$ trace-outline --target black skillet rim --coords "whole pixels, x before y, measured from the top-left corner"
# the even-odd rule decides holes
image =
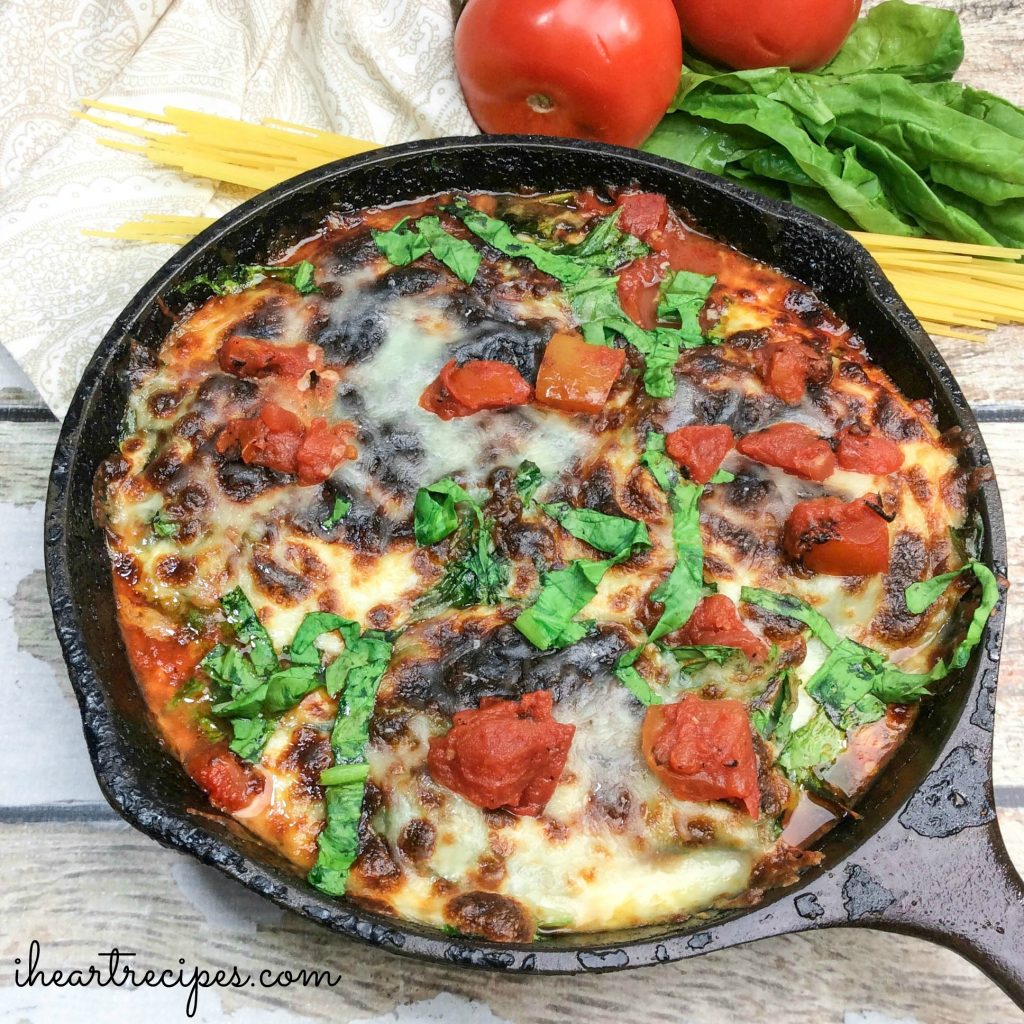
[[[800,911],[800,896],[814,888],[813,880],[775,891],[761,903],[718,920],[722,934],[716,942],[693,921],[674,933],[603,942],[601,932],[575,937],[573,945],[557,947],[544,943],[510,946],[460,937],[455,941],[438,932],[323,897],[302,880],[269,871],[203,830],[195,819],[169,812],[130,784],[130,764],[118,747],[103,687],[92,666],[73,599],[67,539],[68,484],[89,402],[114,352],[159,295],[192,263],[246,221],[259,219],[294,194],[354,170],[447,151],[531,149],[610,157],[635,164],[638,181],[649,168],[700,184],[724,200],[783,221],[802,225],[840,252],[897,335],[927,366],[931,385],[947,399],[954,419],[964,432],[965,448],[975,466],[989,466],[990,460],[976,422],[964,396],[937,349],[864,248],[844,232],[818,217],[680,164],[634,150],[581,141],[532,136],[445,138],[379,149],[324,166],[291,179],[241,204],[184,246],[159,269],[127,305],[98,346],[83,375],[63,423],[54,458],[45,514],[45,564],[55,625],[82,714],[84,733],[97,778],[111,807],[137,829],[169,847],[187,852],[269,899],[331,929],[398,953],[433,961],[522,972],[565,973],[606,970],[668,962],[774,934],[847,922],[817,919]],[[986,533],[986,544],[998,572],[1006,573],[1006,541],[997,485],[991,476],[979,484],[975,495]],[[995,668],[1003,615],[1002,602],[989,623],[988,665],[974,652],[963,704],[951,728],[954,740],[970,708],[970,697],[993,685]],[[895,810],[869,835],[828,870],[829,880],[837,875],[859,848],[884,832],[896,816]],[[773,915],[770,909],[784,897],[791,897],[799,913]]]

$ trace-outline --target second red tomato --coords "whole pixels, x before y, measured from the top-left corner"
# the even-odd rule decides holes
[[[455,31],[455,55],[460,81],[473,118],[485,132],[538,134],[584,138],[630,146],[640,145],[662,117],[678,86],[682,61],[680,30],[672,0],[469,0]]]

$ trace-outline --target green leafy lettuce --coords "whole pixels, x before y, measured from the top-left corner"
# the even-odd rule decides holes
[[[727,73],[691,59],[671,111],[644,145],[647,150],[733,179],[773,197],[787,199],[843,226],[907,236],[927,234],[952,240],[988,244],[1024,245],[1024,111],[990,94],[950,81],[963,58],[963,42],[956,13],[927,6],[887,0],[858,22],[842,50],[824,70],[811,74],[777,67]]]

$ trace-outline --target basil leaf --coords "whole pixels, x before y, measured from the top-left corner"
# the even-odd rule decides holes
[[[320,655],[314,644],[315,640],[325,633],[339,630],[347,642],[348,636],[358,635],[358,625],[333,613],[325,612],[311,612],[304,617],[286,653],[291,664],[320,664]]]
[[[660,649],[666,654],[672,656],[681,669],[699,669],[710,663],[721,664],[733,656],[741,653],[738,648],[715,645],[684,645],[675,647],[664,647]]]
[[[179,532],[179,524],[165,516],[163,510],[159,510],[156,515],[149,521],[153,532],[157,537],[164,538],[172,538],[177,536]]]
[[[542,580],[543,586],[534,604],[527,608],[516,618],[514,625],[536,647],[542,650],[565,647],[583,638],[592,624],[573,621],[575,615],[595,597],[598,585],[609,568],[624,559],[616,557],[600,561],[579,559],[572,562],[564,569],[545,573]]]
[[[703,565],[704,553],[700,528],[699,501],[703,493],[703,486],[679,479],[668,496],[673,515],[672,537],[677,559],[668,578],[651,593],[651,598],[665,605],[661,617],[650,635],[650,640],[655,641],[683,625],[691,616],[703,593]]]
[[[254,762],[258,760],[269,736],[271,730],[270,723],[260,716],[249,718],[236,718],[231,720],[233,738],[228,745],[230,750],[243,759]]]
[[[657,432],[649,432],[646,439],[645,449],[640,458],[640,464],[648,468],[663,491],[669,493],[680,479],[678,465],[666,453],[666,442],[665,435]]]
[[[845,637],[838,642],[805,686],[806,692],[821,705],[833,725],[844,730],[878,720],[885,716],[885,705],[873,692],[884,665],[884,658],[879,654]]]
[[[358,829],[365,786],[362,782],[348,785],[329,785],[324,790],[325,810],[325,824],[317,839],[318,851],[317,860],[307,877],[310,884],[329,895],[338,896],[344,895],[349,871],[358,853]]]
[[[266,685],[266,694],[263,704],[263,712],[268,715],[278,715],[295,706],[308,694],[319,688],[322,682],[319,659],[316,664],[298,664],[274,673],[269,679]]]
[[[524,460],[519,467],[514,482],[517,493],[524,505],[530,502],[543,481],[543,476],[538,466],[530,460]]]
[[[321,524],[321,528],[326,531],[330,530],[346,517],[351,509],[351,501],[336,495],[334,500],[331,513],[328,516]]]
[[[426,216],[417,221],[416,227],[420,235],[425,239],[432,255],[451,270],[461,280],[468,284],[472,283],[479,268],[482,258],[478,250],[468,241],[456,238],[443,229],[437,216]]]
[[[393,228],[386,231],[371,229],[371,235],[375,243],[388,262],[396,266],[405,266],[424,256],[429,250],[429,244],[424,236],[411,230],[408,217],[401,219]]]
[[[445,478],[427,487],[423,487],[418,490],[414,505],[414,533],[417,544],[421,546],[428,546],[436,543],[448,536],[456,529],[459,523],[455,504],[465,502],[478,510],[478,506],[464,489],[450,478]]]
[[[336,765],[321,772],[319,783],[323,786],[331,786],[346,785],[364,781],[369,775],[369,766],[363,762],[358,764],[350,764]]]
[[[819,709],[809,721],[790,734],[777,759],[777,764],[793,782],[811,788],[818,788],[820,784],[819,770],[831,766],[846,747],[845,733],[835,727],[823,709]]]
[[[647,681],[634,666],[636,661],[646,647],[646,642],[626,652],[617,659],[614,669],[614,674],[642,705],[649,706],[663,703],[661,697],[654,692]]]
[[[587,264],[566,256],[549,251],[534,243],[518,239],[505,222],[474,209],[464,199],[456,199],[451,208],[451,212],[460,218],[469,230],[502,253],[514,258],[526,258],[540,270],[564,282],[575,282],[587,275],[591,269]]]
[[[320,291],[315,284],[315,265],[305,260],[291,266],[244,264],[221,268],[212,278],[205,274],[199,275],[180,284],[176,290],[185,293],[200,285],[205,286],[216,295],[231,294],[248,288],[267,278],[279,280],[294,287],[299,293],[305,295]]]
[[[462,608],[483,604],[493,605],[498,603],[509,578],[509,565],[495,557],[495,548],[492,535],[493,523],[477,511],[476,515],[460,527],[460,531],[452,545],[453,556],[445,567],[444,575],[430,596],[451,607]]]
[[[237,587],[221,598],[220,602],[226,619],[241,644],[248,648],[248,655],[256,672],[264,676],[278,669],[278,660],[269,636],[256,615],[255,611],[241,588]]]
[[[698,317],[717,278],[684,271],[677,271],[670,274],[662,284],[659,294],[658,317],[663,320],[680,319],[679,334],[684,344],[690,347],[704,345],[704,339]]]
[[[776,677],[774,693],[770,704],[766,707],[755,707],[751,716],[754,726],[765,740],[773,740],[784,747],[790,735],[792,715],[790,709],[793,702],[793,690],[790,673],[784,670]],[[765,695],[771,692],[770,686]]]
[[[719,469],[715,473],[710,480],[710,484],[720,484],[729,483],[735,480],[735,474],[725,470]]]
[[[574,537],[606,553],[616,554],[638,548],[648,548],[651,544],[646,526],[643,522],[623,517],[608,515],[589,508],[574,508],[562,502],[551,504],[539,503],[539,507]]]
[[[797,620],[810,628],[811,632],[829,648],[834,648],[839,640],[829,621],[812,607],[791,594],[780,594],[770,590],[745,586],[741,588],[740,600],[760,607],[771,613]]]
[[[577,245],[556,251],[567,255],[592,267],[611,270],[644,256],[650,252],[649,247],[636,237],[619,229],[617,223],[621,213],[621,209],[616,209],[614,213],[598,221],[588,232],[585,238]]]

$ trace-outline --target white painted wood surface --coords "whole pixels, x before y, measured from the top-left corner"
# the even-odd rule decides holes
[[[117,819],[103,801],[91,771],[72,694],[52,630],[42,564],[42,509],[57,427],[24,377],[0,347],[0,693],[0,1022],[184,1021],[187,994],[181,990],[16,988],[14,958],[26,959],[32,938],[41,943],[44,967],[86,968],[113,946],[135,954],[139,967],[193,967],[275,971],[319,967],[345,976],[337,987],[249,988],[201,992],[196,1020],[224,1024],[304,1024],[309,1021],[372,1024],[547,1024],[564,1021],[776,1024],[796,1020],[819,1024],[999,1024],[1024,1018],[979,971],[952,953],[913,939],[858,929],[785,937],[679,964],[600,977],[514,978],[414,963],[335,937],[285,913],[184,856],[164,850]],[[1007,509],[1011,580],[1024,579],[1024,330],[1006,328],[984,346],[938,340],[982,422]],[[1024,602],[1011,593],[996,718],[994,771],[1000,824],[1016,864],[1024,872]],[[1024,101],[1024,0],[955,0],[963,19],[968,50],[963,77],[1018,102]]]

